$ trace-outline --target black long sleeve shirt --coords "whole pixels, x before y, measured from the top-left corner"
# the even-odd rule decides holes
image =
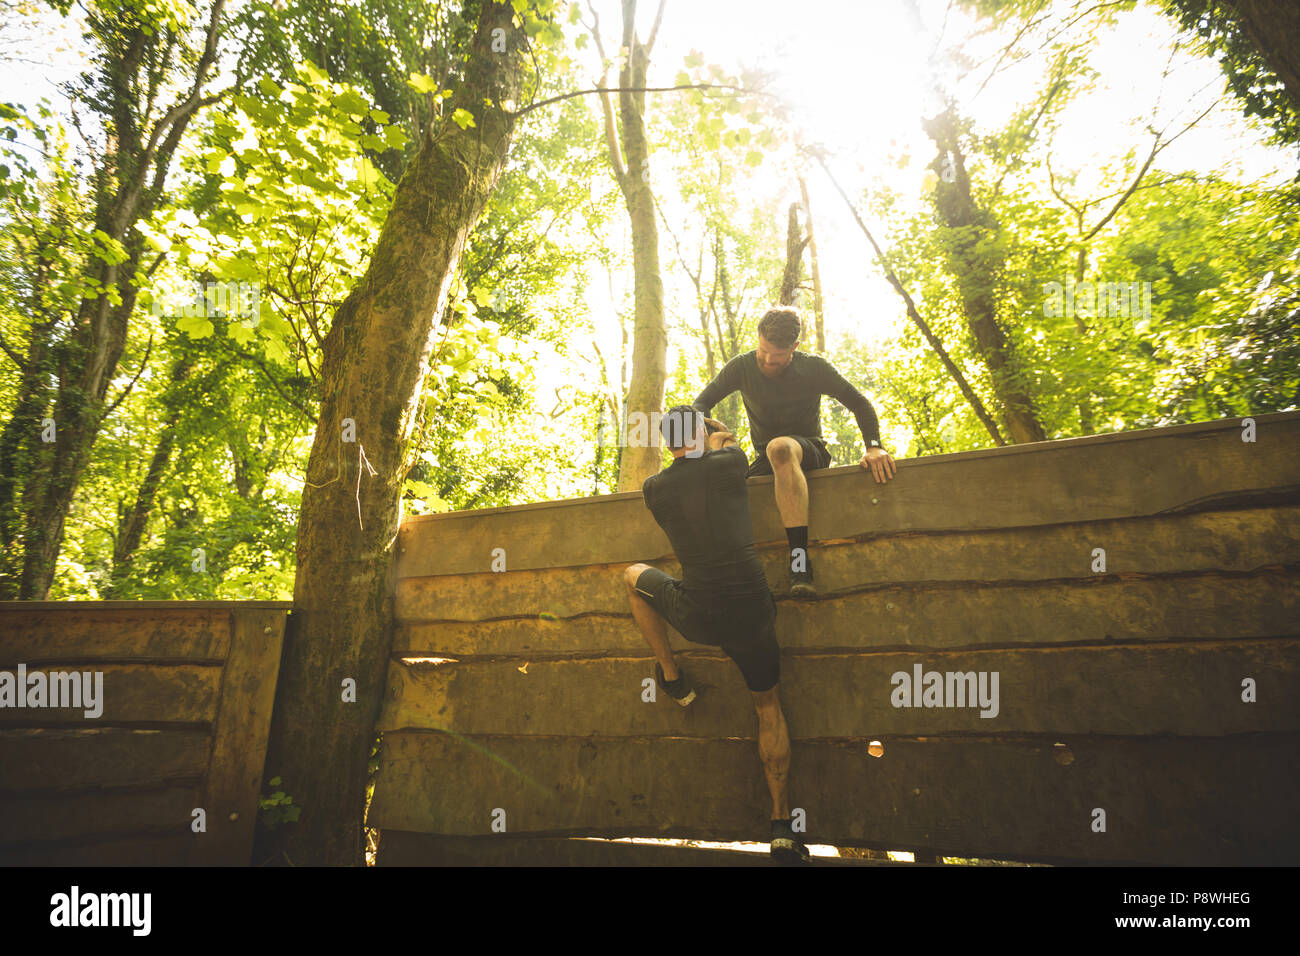
[[[769,379],[759,370],[754,350],[732,359],[704,389],[692,405],[707,415],[718,402],[737,390],[741,392],[756,450],[761,456],[769,441],[779,436],[800,436],[821,440],[820,401],[822,394],[834,398],[851,411],[866,443],[880,440],[877,416],[870,401],[820,356],[795,351],[790,364],[778,376]]]
[[[725,598],[747,598],[768,593],[768,582],[755,548],[746,480],[747,460],[742,450],[735,444],[722,449],[708,451],[698,458],[679,457],[666,469],[646,479],[643,485],[644,502],[667,536],[683,569],[683,589],[704,599]]]

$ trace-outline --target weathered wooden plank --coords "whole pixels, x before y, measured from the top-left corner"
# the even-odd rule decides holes
[[[161,835],[146,833],[98,842],[81,842],[69,844],[41,844],[16,847],[0,848],[0,866],[74,866],[78,867],[99,866],[183,866],[193,835],[187,832],[174,835]]]
[[[91,837],[103,838],[120,833],[138,834],[143,831],[158,830],[181,832],[190,826],[192,809],[201,806],[197,786],[182,786],[150,790],[94,792],[57,796],[0,797],[0,855],[6,845],[24,845]]]
[[[50,793],[94,786],[109,787],[187,780],[197,781],[206,771],[210,757],[211,739],[204,731],[178,730],[143,730],[80,727],[65,729],[0,729],[0,764],[5,770],[0,782],[0,795],[39,792]]]
[[[102,672],[102,714],[97,718],[85,717],[86,708],[8,707],[0,709],[0,726],[66,726],[70,725],[103,726],[126,723],[181,724],[204,724],[214,720],[221,668],[214,665],[181,665],[96,663],[84,666],[64,663],[33,669],[48,674],[69,672],[88,673]]]
[[[1125,519],[1019,529],[949,533],[896,533],[860,542],[836,542],[811,549],[819,590],[824,595],[871,585],[945,581],[1029,581],[1093,576],[1094,548],[1104,548],[1108,573],[1160,573],[1215,570],[1245,572],[1269,565],[1300,565],[1300,505],[1265,509],[1245,509],[1172,516]],[[401,579],[397,584],[395,612],[399,621],[473,621],[545,613],[561,617],[594,612],[626,613],[627,602],[622,581],[623,565],[597,565],[580,568],[560,568]],[[781,546],[759,551],[774,594],[788,591],[787,551]],[[669,559],[653,563],[678,578],[681,566]]]
[[[835,468],[810,476],[810,535],[814,540],[903,531],[970,530],[1035,526],[1156,514],[1249,502],[1294,504],[1300,491],[1300,412],[1256,416],[1258,441],[1244,443],[1239,419],[1011,447],[900,461],[896,478],[881,486],[859,468]],[[410,518],[402,523],[397,571],[399,577],[490,572],[495,548],[505,549],[507,568],[515,570],[626,563],[666,556],[666,541],[636,492],[587,499]],[[771,477],[749,482],[756,541],[781,541],[784,537],[771,492]],[[574,529],[618,529],[616,536]]]
[[[1224,738],[1068,738],[1069,761],[1048,737],[1041,740],[885,740],[882,758],[869,757],[865,746],[830,743],[796,744],[792,749],[791,804],[806,811],[810,842],[1002,859],[1211,865],[1300,864],[1300,819],[1293,810],[1300,795],[1300,735],[1288,734]],[[490,835],[494,809],[503,809],[508,834],[652,836],[732,841],[766,839],[769,802],[754,742],[746,740],[548,738],[457,738],[435,733],[385,734],[379,778],[369,820],[379,828],[458,835]],[[1095,807],[1106,811],[1106,832],[1092,831]]]
[[[190,862],[199,865],[249,865],[269,730],[287,614],[282,610],[238,610],[233,613],[230,655],[223,670],[219,716],[215,726],[212,759],[201,799],[207,812],[207,830],[193,841]]]
[[[780,646],[791,649],[924,647],[953,648],[998,645],[1284,636],[1300,634],[1300,571],[1282,569],[1244,575],[1212,573],[1143,578],[1108,574],[1074,580],[1018,583],[942,582],[904,586],[886,586],[806,603],[778,598],[777,631]],[[394,655],[410,657],[455,657],[462,655],[554,656],[572,654],[644,652],[646,646],[627,609],[625,591],[615,592],[625,603],[613,613],[595,613],[568,619],[532,617],[480,622],[404,623],[395,628]],[[674,647],[694,647],[671,630]]]
[[[261,609],[292,610],[294,604],[290,601],[207,601],[203,600],[165,601],[129,600],[79,601],[0,601],[0,614],[13,611],[44,610],[102,610],[133,611],[146,610],[181,611],[210,610]]]
[[[204,608],[192,609],[182,604],[166,609],[110,608],[82,608],[70,601],[58,608],[0,607],[0,667],[11,669],[20,662],[33,666],[62,661],[74,662],[149,659],[211,661],[224,659],[228,651],[229,609]]]
[[[980,651],[783,655],[781,693],[792,739],[897,735],[1042,733],[1219,735],[1300,729],[1300,639],[1021,649]],[[684,710],[663,695],[653,704],[643,701],[644,682],[654,671],[648,648],[646,658],[533,661],[522,671],[514,660],[434,665],[391,663],[385,702],[378,727],[383,731],[422,728],[471,734],[735,737],[753,735],[757,723],[751,698],[734,663],[715,650],[681,659],[700,691],[696,701]],[[945,684],[925,707],[921,686],[901,698],[911,706],[897,706],[895,673],[912,677],[917,669],[940,674]],[[970,699],[977,689],[944,674],[987,674],[978,706]],[[1258,702],[1242,703],[1242,680],[1255,680]]]
[[[768,854],[742,850],[671,845],[649,845],[580,838],[514,837],[500,833],[489,837],[450,837],[396,830],[383,830],[375,863],[379,866],[557,866],[744,867],[776,865]],[[807,865],[820,866],[907,866],[911,864],[869,859],[825,857],[814,856]]]

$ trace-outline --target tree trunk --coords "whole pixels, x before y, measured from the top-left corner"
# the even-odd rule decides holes
[[[296,865],[346,865],[363,863],[362,823],[367,770],[391,649],[393,569],[403,483],[408,470],[420,388],[428,370],[434,318],[443,315],[466,238],[483,211],[505,162],[515,120],[508,112],[519,99],[527,36],[512,25],[512,7],[485,1],[471,44],[463,84],[451,98],[445,116],[462,107],[474,115],[476,126],[463,130],[449,119],[427,130],[399,185],[365,275],[341,305],[324,340],[319,423],[311,452],[298,529],[294,622],[287,637],[266,764],[266,777],[283,777],[282,788],[303,808],[301,818],[271,841],[274,859]],[[502,30],[507,50],[494,53],[492,30]],[[355,424],[355,443],[343,441],[347,419]],[[345,681],[355,681],[355,702],[345,702]]]
[[[943,162],[944,153],[951,156],[951,166],[955,174],[953,183],[940,179],[935,188],[935,205],[945,228],[941,235],[948,270],[954,276],[977,351],[989,369],[991,381],[1013,442],[1018,443],[1041,441],[1047,439],[1021,368],[997,319],[996,283],[1005,264],[994,246],[999,227],[992,214],[976,205],[958,142],[955,119],[951,109],[922,125],[940,150],[936,171]]]
[[[1295,40],[1300,36],[1300,6],[1293,0],[1225,0],[1226,4],[1237,11],[1243,29],[1258,50],[1261,57],[1282,83],[1296,111],[1300,113],[1300,48]]]
[[[1095,425],[1092,398],[1092,394],[1089,390],[1081,398],[1078,403],[1080,427],[1080,435],[1085,436],[1093,434],[1095,430]],[[1087,260],[1087,250],[1085,246],[1081,246],[1077,253],[1076,258],[1075,280],[1076,286],[1083,281],[1086,274]],[[1080,335],[1080,345],[1084,350],[1089,348],[1087,325],[1075,310],[1075,319],[1076,329]]]
[[[795,305],[796,292],[801,282],[802,268],[802,254],[807,241],[804,237],[798,221],[799,204],[791,203],[788,210],[786,256],[778,302],[783,305]]]
[[[661,411],[665,386],[667,345],[654,202],[649,180],[648,146],[644,127],[645,93],[633,91],[645,87],[649,59],[663,10],[662,1],[648,42],[642,45],[635,32],[636,0],[622,0],[622,45],[627,54],[619,73],[619,135],[615,130],[608,94],[601,95],[608,149],[613,172],[623,194],[630,219],[633,245],[634,285],[634,323],[632,369],[627,392],[626,413],[648,416]],[[621,447],[618,491],[639,490],[646,478],[660,470],[661,452],[652,434],[650,442]],[[599,23],[596,19],[596,40],[600,44]]]
[[[121,267],[92,259],[91,275],[105,287],[117,286],[122,304],[113,307],[106,296],[83,300],[71,338],[59,348],[59,387],[54,406],[55,440],[36,451],[37,466],[24,487],[25,522],[23,571],[20,586],[21,600],[45,600],[53,581],[57,556],[63,537],[65,520],[82,477],[89,464],[104,418],[107,393],[126,343],[128,324],[138,295],[134,283],[125,279],[137,274],[143,240],[133,229],[130,235],[117,234],[130,253]]]
[[[53,354],[53,331],[56,319],[51,317],[32,326],[13,413],[0,434],[0,600],[15,600],[19,598],[24,548],[20,530],[25,524],[20,504],[22,498],[20,477],[30,481],[36,470],[36,460],[41,448],[41,419],[48,409],[55,393],[48,383],[55,370]]]
[[[175,428],[182,412],[177,406],[179,399],[174,393],[164,397],[164,403],[172,408],[163,426],[162,433],[132,506],[120,510],[109,584],[102,595],[103,599],[113,599],[131,571],[131,563],[141,543],[156,501],[157,492],[170,461],[176,438]],[[174,365],[171,377],[174,384],[186,380],[193,367],[193,360],[181,359]]]
[[[813,289],[813,307],[815,319],[816,351],[820,354],[825,354],[826,348],[825,343],[822,288],[820,279],[818,255],[807,185],[801,175],[799,181],[805,218]]]

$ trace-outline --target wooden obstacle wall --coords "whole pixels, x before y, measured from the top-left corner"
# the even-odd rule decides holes
[[[78,708],[0,707],[0,865],[249,865],[265,752],[289,602],[0,602],[0,671],[83,672],[103,672],[102,714],[94,719]],[[206,832],[193,832],[194,808],[206,811]]]
[[[756,539],[778,600],[783,700],[792,739],[791,800],[806,813],[809,842],[1026,861],[1203,864],[1300,864],[1300,654],[1300,412],[1258,416],[1252,443],[1236,419],[907,460],[884,486],[856,467],[812,473],[810,533],[820,598],[813,604],[784,600],[786,549],[769,477],[749,480]],[[368,822],[382,830],[379,862],[610,862],[611,845],[555,838],[582,836],[765,841],[769,804],[755,743],[756,717],[736,666],[714,649],[672,640],[703,692],[690,709],[641,699],[654,660],[631,619],[620,575],[626,564],[643,560],[674,572],[666,540],[636,493],[406,519],[400,531],[394,656],[383,714],[381,768]],[[999,712],[990,718],[969,707],[894,707],[891,674],[924,671],[999,673]],[[1256,700],[1243,702],[1243,682],[1254,682]]]

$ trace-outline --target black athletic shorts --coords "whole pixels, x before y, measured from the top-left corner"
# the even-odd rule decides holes
[[[778,436],[791,438],[798,443],[802,451],[801,469],[805,472],[830,467],[832,459],[829,452],[820,440],[799,436]],[[750,477],[774,474],[764,448],[759,450],[758,457],[750,464],[746,477]]]
[[[683,588],[682,582],[655,568],[649,568],[638,577],[635,587],[637,592],[671,625],[692,643],[719,646],[738,666],[751,692],[769,691],[779,683],[779,650],[775,630],[776,605],[770,591],[763,597],[723,600],[706,604],[699,603]]]

